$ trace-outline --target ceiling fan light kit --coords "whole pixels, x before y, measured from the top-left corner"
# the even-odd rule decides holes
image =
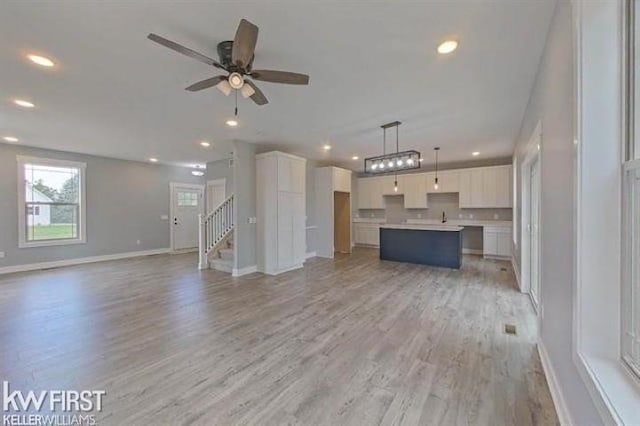
[[[415,150],[399,151],[399,145],[398,128],[403,123],[395,121],[381,126],[383,130],[383,154],[379,156],[364,158],[364,167],[365,173],[372,174],[376,174],[394,172],[421,168],[421,153]],[[396,128],[396,152],[386,154],[386,131],[390,128]]]
[[[217,46],[217,50],[220,61],[217,61],[191,49],[152,33],[148,35],[149,39],[159,44],[211,66],[226,71],[228,75],[221,75],[203,80],[188,87],[185,89],[193,92],[215,87],[227,97],[233,89],[241,91],[241,95],[245,98],[250,98],[258,105],[264,105],[269,102],[260,89],[250,79],[274,83],[301,85],[309,85],[309,75],[284,71],[268,70],[253,70],[254,53],[259,30],[257,26],[245,19],[241,19],[233,41],[222,41]]]

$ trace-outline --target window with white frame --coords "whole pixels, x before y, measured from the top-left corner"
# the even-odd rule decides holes
[[[83,163],[42,158],[18,156],[18,201],[19,247],[31,247],[83,243],[86,241],[85,230],[85,173],[86,165]]]

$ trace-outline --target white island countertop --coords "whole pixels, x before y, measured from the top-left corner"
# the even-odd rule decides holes
[[[404,224],[381,224],[380,227],[382,229],[399,229],[418,230],[441,231],[454,231],[456,232],[461,231],[465,228],[461,226],[441,224],[410,224],[406,223]]]

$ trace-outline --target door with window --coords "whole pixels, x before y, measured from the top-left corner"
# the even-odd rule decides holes
[[[198,185],[190,185],[172,184],[171,188],[172,192],[171,220],[172,246],[172,250],[184,250],[198,248],[199,223],[198,215],[204,212],[203,199],[203,188]]]

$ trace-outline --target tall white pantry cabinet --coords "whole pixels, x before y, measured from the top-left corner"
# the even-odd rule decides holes
[[[306,246],[306,204],[305,200],[306,184],[306,159],[281,152],[275,151],[256,155],[257,199],[256,211],[257,215],[257,265],[260,272],[273,275],[302,267],[305,260]]]

